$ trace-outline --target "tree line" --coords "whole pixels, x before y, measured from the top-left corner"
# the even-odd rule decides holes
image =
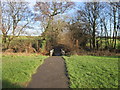
[[[3,48],[9,49],[12,41],[16,40],[15,39],[23,34],[27,34],[26,29],[34,29],[34,23],[31,27],[31,21],[32,23],[36,22],[40,22],[40,24],[41,25],[37,26],[42,28],[41,30],[42,34],[38,35],[45,41],[44,47],[45,45],[45,50],[49,51],[51,49],[56,45],[60,44],[65,46],[65,49],[66,47],[68,51],[74,51],[79,53],[80,50],[94,51],[97,50],[107,50],[111,51],[120,49],[120,43],[119,45],[120,39],[119,33],[120,29],[120,12],[119,14],[120,7],[120,3],[118,2],[85,2],[81,3],[69,2],[36,2],[36,4],[31,8],[27,2],[4,2],[0,3],[0,8],[1,16],[0,14],[1,23],[1,27]],[[40,47],[38,44],[35,46]]]

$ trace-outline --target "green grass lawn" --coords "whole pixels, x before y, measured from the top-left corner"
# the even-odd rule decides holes
[[[37,55],[23,56],[7,55],[3,55],[2,58],[2,76],[3,88],[19,88],[17,87],[21,88],[26,86],[27,84],[31,79],[32,74],[34,74],[35,73],[37,68],[41,65],[46,57],[47,56],[41,56],[39,55],[35,56]]]
[[[70,87],[73,88],[118,88],[118,57],[107,57],[91,56],[72,56],[70,57],[64,56],[67,67],[68,73],[70,80]]]

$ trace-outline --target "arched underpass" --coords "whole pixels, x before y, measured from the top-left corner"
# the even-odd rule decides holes
[[[71,49],[67,46],[62,44],[59,44],[52,47],[52,49],[54,49],[53,55],[51,56],[62,56],[63,55],[61,50],[64,50],[65,52],[65,54],[69,52],[70,50]]]

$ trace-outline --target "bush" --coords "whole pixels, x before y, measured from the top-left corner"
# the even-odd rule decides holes
[[[11,42],[9,48],[9,49],[13,49],[15,52],[24,52],[33,53],[37,51],[38,53],[40,49],[38,49],[43,47],[42,42],[43,41],[39,39],[41,38],[27,38],[23,39],[25,38],[19,38],[21,39],[16,39]]]

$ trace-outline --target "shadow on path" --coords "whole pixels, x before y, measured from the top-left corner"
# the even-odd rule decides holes
[[[9,88],[25,88],[20,86],[21,85],[11,83],[10,81],[6,80],[2,80],[2,86],[3,90]]]

